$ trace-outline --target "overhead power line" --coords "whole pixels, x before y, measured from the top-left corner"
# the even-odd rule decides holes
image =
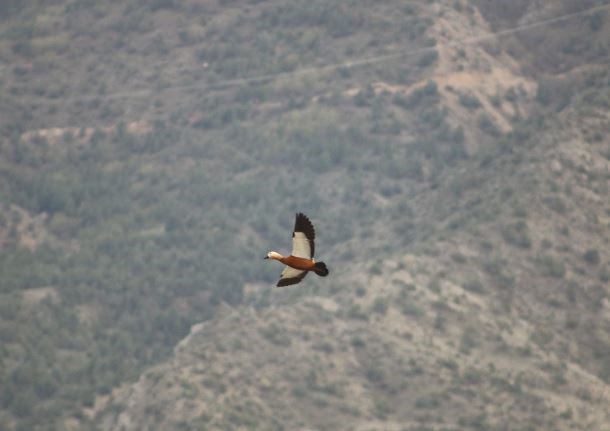
[[[247,85],[295,77],[312,73],[322,73],[335,70],[385,62],[435,51],[437,47],[429,46],[411,50],[395,52],[371,57],[352,60],[320,66],[303,67],[292,71],[280,72],[241,78],[222,80],[220,82],[169,86],[162,89],[147,89],[119,92],[102,95],[82,96],[72,97],[67,99],[80,101],[93,100],[109,100],[122,98],[141,97],[149,96],[156,91],[183,90],[208,90]],[[446,46],[457,47],[477,44],[486,40],[514,34],[535,28],[546,26],[589,14],[610,8],[610,2],[601,5],[595,6],[576,12],[523,24],[507,29],[487,33],[460,40],[448,42]],[[66,102],[66,99],[58,99],[52,103]],[[43,99],[47,102],[51,100]]]

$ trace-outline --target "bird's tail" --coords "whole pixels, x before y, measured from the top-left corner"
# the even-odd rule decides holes
[[[326,277],[329,273],[329,272],[325,263],[323,262],[316,262],[314,266],[314,267],[313,271],[319,276]]]

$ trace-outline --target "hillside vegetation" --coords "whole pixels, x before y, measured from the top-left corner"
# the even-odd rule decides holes
[[[596,1],[351,1],[148,1],[33,0],[0,4],[0,430],[80,429],[396,429],[591,430],[607,425],[610,375],[610,200],[610,89],[608,8]],[[283,290],[272,288],[281,269],[261,260],[268,249],[288,250],[294,212],[307,212],[318,231],[317,257],[329,263],[332,276]],[[479,36],[518,27],[524,30],[483,39]],[[526,25],[565,15],[571,17],[539,26]]]

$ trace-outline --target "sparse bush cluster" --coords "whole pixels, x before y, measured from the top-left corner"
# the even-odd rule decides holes
[[[546,254],[542,254],[537,257],[536,261],[543,275],[558,278],[563,278],[566,273],[566,267],[563,261],[559,258],[552,255]]]
[[[497,138],[501,136],[501,131],[496,124],[492,118],[488,114],[482,113],[478,116],[477,122],[480,130],[489,135]]]
[[[473,110],[475,110],[481,107],[481,103],[477,97],[469,94],[460,94],[458,99],[460,104],[468,109]]]
[[[583,259],[589,264],[594,266],[599,264],[601,260],[599,251],[596,249],[588,249],[583,255]]]
[[[483,284],[480,280],[474,279],[466,281],[463,285],[462,285],[465,290],[475,293],[482,294],[486,292],[486,291]]]
[[[502,229],[501,233],[505,241],[510,244],[521,248],[528,249],[532,247],[532,241],[529,235],[529,231],[528,226],[526,222],[522,220],[517,222],[509,225],[505,225]]]
[[[406,109],[411,109],[417,106],[424,101],[437,101],[439,96],[438,89],[436,82],[430,79],[425,86],[414,90],[406,97],[398,93],[394,96],[393,101],[395,104]]]

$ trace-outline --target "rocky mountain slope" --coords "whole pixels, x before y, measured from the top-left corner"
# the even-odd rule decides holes
[[[467,153],[484,155],[438,177],[435,184],[406,201],[400,196],[387,199],[386,206],[401,205],[409,207],[407,229],[372,237],[378,242],[404,240],[409,227],[433,225],[424,240],[405,243],[406,250],[377,258],[359,237],[348,244],[365,252],[352,263],[340,263],[333,278],[288,292],[251,285],[247,306],[225,309],[217,319],[192,327],[191,334],[178,345],[170,362],[146,371],[137,383],[116,393],[101,419],[103,429],[295,429],[416,430],[481,429],[506,430],[547,429],[605,429],[610,419],[607,411],[610,305],[607,298],[610,276],[606,252],[610,241],[608,191],[610,172],[608,149],[608,75],[602,59],[566,72],[531,74],[527,70],[538,66],[515,58],[501,41],[456,49],[442,45],[497,28],[475,9],[469,23],[459,11],[440,8],[434,28],[439,56],[433,77],[439,97],[451,123],[463,125]],[[591,80],[559,108],[545,96],[541,80],[581,82],[583,73]],[[394,86],[375,82],[373,92],[408,97],[426,85]],[[488,120],[500,149],[493,153],[484,139]],[[536,51],[522,35],[507,43],[520,43],[520,50]],[[521,23],[533,19],[524,10]],[[598,85],[606,86],[601,97]]]
[[[609,322],[607,245],[608,241],[608,205],[607,200],[608,162],[596,152],[606,147],[574,136],[528,148],[529,161],[519,163],[519,150],[503,156],[477,171],[450,177],[426,198],[433,202],[440,196],[455,196],[450,203],[437,203],[437,220],[444,228],[413,248],[411,253],[339,266],[328,283],[308,281],[308,285],[290,291],[274,290],[267,285],[249,285],[248,305],[224,309],[217,319],[192,327],[191,334],[177,346],[171,360],[144,373],[137,383],[114,394],[104,412],[98,416],[102,429],[414,429],[566,429],[604,429],[608,422],[608,326]],[[493,170],[498,176],[480,186],[478,176]],[[598,191],[581,169],[600,182]],[[597,236],[599,248],[592,248],[591,232]],[[456,187],[457,178],[474,187]],[[573,189],[568,195],[552,198],[567,188]],[[599,161],[600,172],[590,161]],[[546,132],[536,138],[550,139]]]
[[[601,430],[608,423],[609,339],[610,142],[608,138],[610,97],[608,8],[601,2],[458,1],[418,3],[358,1],[348,6],[325,3],[161,1],[102,4],[76,1],[8,2],[0,29],[2,106],[0,264],[2,281],[0,311],[0,429],[402,429]],[[306,211],[317,226],[319,256],[331,266],[332,276],[284,290],[271,288],[280,267],[261,264],[262,252],[288,242],[293,212]]]

